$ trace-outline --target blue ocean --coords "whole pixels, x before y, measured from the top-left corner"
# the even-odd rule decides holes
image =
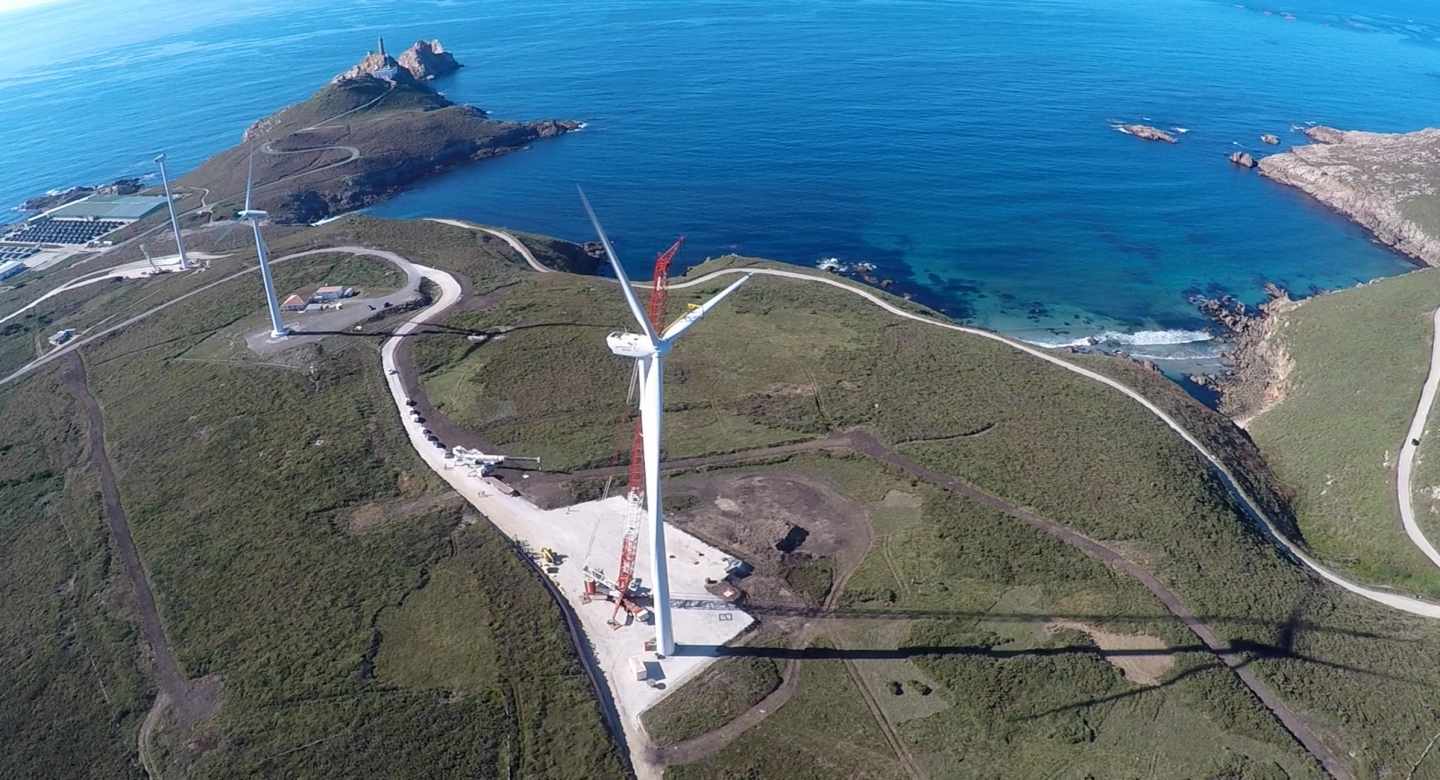
[[[438,37],[467,66],[436,88],[505,119],[574,118],[589,124],[579,133],[446,175],[372,210],[383,217],[453,216],[578,239],[590,238],[573,186],[585,185],[637,277],[677,234],[686,234],[685,264],[733,251],[811,266],[824,257],[871,262],[901,290],[959,319],[1052,345],[1096,335],[1143,356],[1202,357],[1215,348],[1187,295],[1228,293],[1255,303],[1269,280],[1300,294],[1346,286],[1413,267],[1337,216],[1225,159],[1236,148],[1269,154],[1262,132],[1296,144],[1307,122],[1390,132],[1440,124],[1440,5],[1412,0],[1286,0],[1284,7],[1206,0],[726,0],[714,2],[647,0],[320,3],[297,0],[228,3],[59,1],[0,13],[0,44],[8,54],[0,79],[0,205],[54,188],[150,171],[149,157],[164,148],[181,171],[235,142],[250,122],[310,93],[384,39],[394,52],[421,37]],[[1178,134],[1178,145],[1148,143],[1114,131],[1117,122],[1145,122]]]

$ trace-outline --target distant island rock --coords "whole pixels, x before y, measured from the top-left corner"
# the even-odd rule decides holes
[[[1257,163],[1253,156],[1247,152],[1242,151],[1238,151],[1233,153],[1229,156],[1229,160],[1235,164],[1248,169],[1257,167]]]
[[[1157,128],[1141,124],[1128,123],[1115,125],[1114,129],[1122,133],[1146,140],[1163,142],[1173,144],[1178,142],[1175,136]]]
[[[1405,134],[1387,134],[1341,130],[1317,125],[1304,131],[1316,143],[1298,146],[1285,153],[1268,156],[1258,163],[1262,175],[1301,190],[1367,228],[1377,240],[1425,264],[1440,265],[1440,129],[1427,129]]]
[[[1277,135],[1268,133],[1260,136],[1262,142],[1268,145],[1277,145],[1281,142]]]
[[[416,81],[425,81],[454,72],[462,66],[450,52],[446,51],[438,39],[419,40],[397,58],[388,55],[382,36],[378,41],[377,50],[370,52],[354,66],[335,77],[331,83],[357,79],[369,75],[392,81],[399,77],[408,77]]]
[[[211,202],[232,202],[243,191],[248,161],[253,152],[258,207],[268,210],[277,222],[310,222],[371,205],[421,180],[463,164],[523,149],[532,142],[580,129],[582,122],[559,119],[524,122],[497,121],[478,107],[455,104],[430,86],[429,80],[461,66],[438,40],[420,40],[397,59],[386,52],[382,38],[376,50],[368,53],[308,99],[259,120],[246,128],[240,145],[212,157],[178,182],[183,186],[212,192]]]

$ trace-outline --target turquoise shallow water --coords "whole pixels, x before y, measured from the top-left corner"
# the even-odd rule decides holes
[[[1265,131],[1298,143],[1291,126],[1312,122],[1389,132],[1440,123],[1440,9],[1428,3],[1297,0],[1280,12],[1205,0],[990,0],[986,2],[635,2],[352,3],[340,9],[302,0],[204,7],[146,0],[123,6],[76,0],[37,10],[0,14],[0,46],[17,53],[0,79],[0,204],[46,189],[146,170],[152,150],[165,146],[181,170],[234,142],[253,119],[303,97],[372,46],[378,33],[396,50],[420,35],[440,37],[469,67],[436,86],[505,118],[570,117],[590,122],[584,132],[436,179],[373,210],[388,216],[456,216],[575,238],[589,237],[572,186],[584,183],[637,276],[677,232],[688,235],[685,263],[731,250],[809,264],[825,256],[872,261],[906,290],[955,317],[1057,344],[1100,332],[1144,355],[1202,357],[1213,348],[1185,294],[1229,292],[1255,302],[1268,279],[1302,292],[1343,286],[1410,268],[1345,221],[1224,159],[1236,147],[1269,152],[1257,139]],[[1117,120],[1189,129],[1176,146],[1140,142],[1110,129]]]

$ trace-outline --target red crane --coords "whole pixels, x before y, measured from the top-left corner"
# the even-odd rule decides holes
[[[618,573],[615,583],[619,596],[610,623],[612,627],[618,628],[620,624],[616,618],[622,608],[632,613],[637,609],[630,597],[630,588],[633,578],[645,489],[643,434],[641,423],[637,418],[635,423],[628,475],[627,496],[633,505],[625,527]],[[680,236],[668,249],[658,255],[655,263],[651,291],[648,301],[647,314],[652,325],[657,333],[663,332],[666,302],[668,291],[668,269],[684,241],[684,236]]]

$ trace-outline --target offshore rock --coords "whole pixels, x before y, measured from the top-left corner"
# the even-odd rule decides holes
[[[1440,129],[1427,129],[1405,134],[1386,134],[1338,130],[1326,127],[1310,127],[1305,133],[1318,143],[1299,146],[1284,153],[1268,156],[1258,163],[1262,175],[1301,190],[1368,229],[1378,241],[1427,265],[1440,265]]]
[[[1268,133],[1261,135],[1260,139],[1264,143],[1270,145],[1277,145],[1281,142],[1277,135]]]
[[[1257,162],[1248,152],[1238,151],[1233,153],[1229,156],[1229,160],[1235,164],[1248,169],[1257,167]]]
[[[418,80],[427,80],[446,75],[457,70],[462,66],[451,53],[445,50],[438,38],[427,41],[422,39],[417,41],[398,58],[397,63]]]
[[[1177,139],[1173,135],[1154,127],[1141,124],[1120,124],[1113,127],[1118,131],[1144,140],[1157,141],[1173,144],[1177,143]]]

